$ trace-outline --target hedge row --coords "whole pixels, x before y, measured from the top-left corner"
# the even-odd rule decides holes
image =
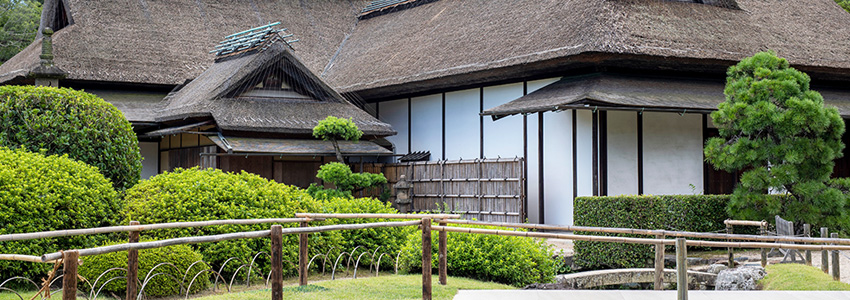
[[[586,226],[675,230],[701,232],[709,232],[725,229],[723,222],[727,217],[726,208],[730,195],[650,195],[638,196],[630,195],[628,196],[600,197],[580,197],[575,199],[575,226]],[[652,266],[654,252],[650,245],[591,242],[575,241],[576,261],[581,266],[592,269],[607,268],[631,268]],[[615,236],[631,236],[621,234]]]

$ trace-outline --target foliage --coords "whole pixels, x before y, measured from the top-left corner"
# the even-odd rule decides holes
[[[343,192],[349,192],[356,189],[375,187],[382,184],[386,184],[387,180],[383,174],[365,173],[353,173],[348,165],[337,162],[332,162],[320,166],[320,169],[317,173],[317,177],[327,182],[333,183],[337,189]]]
[[[143,290],[146,296],[159,297],[173,295],[185,295],[185,289],[198,273],[211,268],[204,263],[192,264],[203,259],[202,256],[187,245],[178,245],[167,247],[139,250],[139,280],[144,280],[149,271],[160,263],[169,263],[174,265],[161,265],[151,275],[162,272],[166,274],[153,277]],[[104,272],[112,268],[127,268],[127,251],[82,257],[83,264],[79,268],[79,274],[93,283]],[[101,290],[101,296],[105,292],[112,292],[124,294],[126,290],[126,280],[122,278],[110,282]],[[202,272],[195,280],[191,287],[191,293],[195,293],[210,285],[210,272]],[[100,278],[95,289],[100,289],[103,283],[113,277],[126,275],[124,271],[111,271]],[[103,246],[120,244],[125,242],[111,242]],[[183,280],[183,287],[178,283]]]
[[[599,197],[578,197],[575,201],[575,225],[582,226],[674,230],[701,232],[710,232],[725,228],[723,222],[727,217],[725,210],[730,195],[651,195],[639,196],[629,195],[627,196]],[[651,266],[654,255],[653,247],[649,245],[575,241],[576,263],[584,267],[593,269],[604,268],[639,268]],[[615,236],[634,236],[619,234],[609,234]],[[599,234],[578,232],[578,234]]]
[[[131,220],[136,220],[144,224],[189,221],[271,218],[292,218],[296,212],[309,212],[318,210],[321,205],[304,191],[297,188],[274,182],[246,172],[236,173],[226,173],[216,169],[193,169],[178,169],[171,173],[167,172],[142,181],[137,185],[126,192],[125,224]],[[254,255],[260,251],[268,251],[269,239],[238,239],[200,245],[195,247],[211,265],[220,266],[230,257],[236,257],[240,261],[228,264],[226,270],[232,271],[241,264],[248,264]],[[153,238],[160,239],[250,231],[269,230],[269,224],[257,225],[229,225],[194,228],[159,230],[149,233]],[[283,235],[283,258],[292,262],[297,262],[297,235]],[[261,270],[268,271],[268,257],[262,256],[257,260]],[[311,235],[311,244],[315,243],[322,244],[323,235]],[[283,227],[296,227],[298,223],[287,223]]]
[[[0,24],[2,24],[2,28],[0,28],[0,64],[8,60],[34,41],[39,25],[42,7],[40,1],[30,0],[2,0],[0,3]]]
[[[141,169],[141,156],[136,135],[122,113],[112,105],[94,95],[66,88],[60,88],[25,86],[1,86],[0,91],[0,99],[4,99],[0,105],[0,145],[15,148],[21,147],[33,151],[45,150],[47,154],[68,154],[71,158],[81,161],[98,168],[103,175],[112,181],[113,186],[119,189],[129,188],[139,180]]]
[[[306,190],[313,198],[321,200],[329,200],[333,198],[353,198],[352,192],[348,191],[343,191],[336,189],[329,189],[317,184],[311,183],[309,187]]]
[[[758,282],[763,290],[790,290],[813,291],[823,291],[827,290],[834,291],[850,291],[850,284],[833,280],[829,274],[822,272],[819,268],[798,264],[771,264],[766,267],[767,276]]]
[[[533,283],[543,283],[552,281],[555,275],[556,261],[552,259],[554,253],[546,243],[542,240],[523,237],[460,233],[447,233],[447,270],[449,274],[487,281],[491,281],[518,286],[523,286]],[[404,267],[408,271],[421,272],[422,250],[422,238],[420,230],[411,233],[407,240],[407,244],[402,250],[400,268]],[[438,259],[438,232],[432,232],[432,265],[435,271]],[[489,226],[460,226],[474,228],[497,229],[505,230],[505,228]]]
[[[5,226],[0,226],[0,234],[20,233],[67,229],[88,228],[116,225],[118,212],[120,208],[117,194],[107,179],[93,167],[71,159],[66,155],[60,156],[31,153],[21,149],[11,150],[0,146],[0,219]],[[40,255],[61,250],[87,247],[98,244],[106,238],[102,235],[81,236],[21,241],[7,241],[0,243],[0,253],[11,254]],[[9,278],[15,276],[22,276],[35,279],[46,274],[51,265],[6,261],[0,261],[0,278]]]
[[[836,3],[846,11],[849,13],[850,13],[850,0],[835,0]]]
[[[841,157],[844,146],[840,139],[845,130],[843,121],[835,107],[824,107],[823,97],[817,92],[809,89],[810,79],[808,75],[790,67],[788,61],[770,52],[761,52],[729,68],[724,92],[726,99],[711,116],[718,128],[720,136],[707,140],[704,152],[707,160],[718,169],[729,171],[746,170],[741,176],[741,182],[735,189],[727,211],[735,218],[743,218],[748,214],[736,208],[748,206],[757,209],[776,209],[761,202],[768,191],[784,191],[793,196],[794,201],[786,204],[782,213],[783,217],[820,226],[825,219],[848,218],[846,199],[839,190],[826,185],[834,166],[834,159]]]
[[[360,139],[363,133],[350,118],[346,119],[339,118],[332,116],[328,116],[328,117],[320,121],[317,126],[313,128],[313,136],[328,141],[332,141],[338,162],[344,162],[341,152],[338,145],[338,140],[345,140],[356,141]]]

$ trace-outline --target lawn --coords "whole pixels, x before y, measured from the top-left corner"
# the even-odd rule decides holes
[[[422,274],[414,275],[394,275],[354,279],[341,279],[330,281],[318,281],[303,287],[288,285],[284,285],[283,299],[366,299],[421,299],[422,292],[421,285]],[[514,287],[497,283],[485,282],[459,277],[449,277],[447,286],[439,285],[437,276],[433,276],[432,281],[433,285],[432,289],[433,299],[452,299],[459,289],[514,289]],[[230,293],[223,293],[192,298],[198,300],[267,300],[271,298],[271,289],[260,286],[259,289]],[[16,294],[4,292],[0,294],[0,300],[20,300]],[[20,294],[25,300],[29,299],[35,293],[31,291]],[[52,299],[61,299],[61,292],[53,295]],[[160,299],[183,299],[183,297],[168,297]],[[99,296],[98,299],[108,299]]]
[[[823,272],[818,268],[799,264],[773,264],[766,267],[768,275],[759,282],[763,290],[807,290],[850,291],[850,284],[834,281],[830,275]]]

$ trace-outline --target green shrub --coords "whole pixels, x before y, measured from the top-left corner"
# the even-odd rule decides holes
[[[630,195],[628,196],[598,197],[578,197],[575,201],[575,225],[582,226],[673,230],[700,232],[711,232],[725,228],[723,221],[727,219],[726,206],[729,200],[730,195],[652,195],[638,196]],[[651,266],[654,253],[651,245],[575,241],[576,262],[583,267],[594,269],[603,268],[634,268]],[[621,234],[609,234],[616,236],[634,236]],[[600,234],[577,232],[581,234]]]
[[[544,241],[525,237],[503,236],[449,232],[447,236],[447,272],[453,276],[461,276],[486,281],[491,281],[518,286],[523,286],[533,283],[540,283],[551,282],[555,274],[556,262],[553,258],[554,253]],[[402,250],[400,267],[407,271],[421,272],[422,250],[422,244],[421,231],[411,232],[407,240],[407,244]],[[432,234],[432,266],[436,269],[438,257],[438,234],[435,230]],[[507,230],[505,228],[486,226],[461,226],[465,227]]]
[[[344,198],[348,199],[353,198],[352,192],[348,191],[343,191],[336,189],[329,189],[315,183],[311,183],[309,187],[306,190],[313,198],[321,200],[328,200],[334,198]]]
[[[71,159],[67,155],[59,156],[54,155],[48,156],[19,149],[11,150],[0,146],[0,219],[4,225],[0,227],[0,234],[20,233],[67,229],[87,228],[116,225],[120,209],[117,194],[108,180],[93,167]],[[83,248],[98,244],[108,237],[101,235],[90,235],[59,238],[0,242],[0,253],[34,255],[39,256],[46,253],[69,249]],[[19,262],[0,261],[0,278],[9,278],[15,276],[23,276],[34,279],[45,275],[51,265]]]
[[[125,212],[125,224],[131,220],[136,220],[144,224],[189,221],[271,218],[292,218],[296,212],[306,212],[317,211],[320,203],[312,198],[304,191],[297,188],[274,182],[246,172],[236,173],[226,173],[216,169],[178,169],[171,173],[167,172],[143,181],[126,192],[127,206]],[[219,266],[232,256],[240,259],[241,263],[229,263],[226,270],[232,271],[241,264],[248,264],[255,253],[269,250],[269,239],[240,239],[199,245],[195,247],[209,263]],[[160,239],[250,231],[269,230],[270,224],[256,225],[229,225],[179,229],[160,230],[149,232],[152,237]],[[283,235],[283,258],[291,262],[297,262],[298,248],[297,235]],[[311,245],[322,245],[322,235],[311,235]],[[258,262],[262,270],[268,271],[268,259],[263,255]],[[283,227],[297,227],[298,223],[287,223]]]
[[[158,275],[150,279],[144,289],[145,295],[156,297],[175,295],[185,295],[185,290],[181,291],[181,280],[184,289],[188,287],[193,278],[203,270],[211,268],[204,263],[192,264],[203,259],[202,256],[187,245],[178,245],[168,247],[139,250],[139,267],[138,272],[139,280],[143,281],[151,269],[161,263],[169,263],[175,266],[165,265],[157,267],[153,274],[164,273],[168,275]],[[127,251],[82,257],[83,264],[79,268],[79,274],[93,283],[102,273],[112,268],[127,268]],[[126,279],[119,279],[109,282],[106,286],[102,285],[111,278],[126,275],[124,271],[111,271],[100,278],[95,289],[101,289],[101,296],[106,292],[125,293],[126,289]],[[191,293],[195,293],[209,286],[210,282],[210,272],[202,272],[195,280],[191,287]],[[111,242],[103,246],[119,244],[125,242]]]
[[[387,180],[383,174],[368,173],[353,173],[348,165],[336,162],[332,162],[320,166],[320,169],[317,173],[317,177],[327,182],[334,184],[337,189],[343,192],[349,192],[356,189],[375,187],[382,184],[386,184]]]
[[[24,86],[0,86],[0,137],[0,146],[15,148],[21,147],[33,151],[46,150],[46,154],[67,154],[72,158],[96,167],[119,189],[126,189],[138,182],[141,170],[141,157],[136,135],[122,113],[112,105],[94,95],[66,88],[59,88]]]

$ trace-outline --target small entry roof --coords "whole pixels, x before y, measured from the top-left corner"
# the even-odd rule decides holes
[[[304,139],[268,139],[260,138],[228,137],[208,136],[214,143],[229,153],[264,153],[297,156],[331,156],[335,155],[334,149],[331,141]],[[392,151],[386,149],[372,142],[362,140],[357,142],[345,141],[339,141],[339,146],[343,156],[376,156],[393,155]]]

